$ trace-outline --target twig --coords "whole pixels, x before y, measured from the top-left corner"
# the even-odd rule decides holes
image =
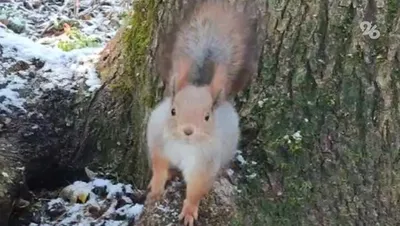
[[[77,18],[80,6],[80,1],[78,0],[76,0],[74,6],[74,14],[75,18]]]
[[[59,14],[63,14],[62,13],[71,1],[72,0],[65,0],[64,4],[62,5],[59,11]]]
[[[53,23],[54,22],[50,21],[49,20],[48,25],[45,26],[45,27],[40,34],[41,35],[42,35],[51,28],[53,27]]]
[[[93,11],[99,7],[99,5],[97,4],[93,4],[93,6],[88,8],[88,9],[85,10],[80,13],[79,12],[78,18],[79,18],[85,15],[89,14]],[[94,2],[93,0],[91,4]]]

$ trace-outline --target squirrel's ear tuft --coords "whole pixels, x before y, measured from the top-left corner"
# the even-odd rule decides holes
[[[213,110],[218,107],[220,103],[222,103],[225,99],[225,94],[223,89],[220,90],[220,91],[215,94],[215,96],[213,96],[212,109]]]
[[[215,66],[214,73],[210,86],[210,90],[212,97],[214,101],[214,105],[221,101],[222,100],[224,100],[229,91],[229,83],[230,81],[228,77],[226,66],[222,64],[219,64]]]
[[[191,66],[191,61],[184,59],[180,58],[176,63],[174,70],[174,72],[171,79],[171,84],[172,94],[173,96],[179,91],[185,87],[189,82],[189,73]]]

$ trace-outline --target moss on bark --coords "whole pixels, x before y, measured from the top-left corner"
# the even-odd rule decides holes
[[[400,140],[397,134],[400,124],[398,111],[399,67],[399,38],[400,14],[393,1],[350,1],[278,1],[270,5],[271,21],[268,40],[266,42],[263,68],[254,89],[260,91],[255,93],[255,101],[250,101],[244,108],[251,109],[242,120],[257,130],[258,138],[244,136],[255,145],[246,154],[260,162],[256,168],[260,178],[253,184],[243,187],[243,220],[250,218],[253,225],[372,225],[376,224],[395,225],[400,218],[398,204],[400,179],[396,173],[399,169],[398,156]],[[379,39],[372,39],[367,35],[363,35],[359,25],[363,21],[370,21],[380,32]],[[300,140],[294,136],[298,130],[302,136]],[[278,191],[273,189],[277,183],[280,187]],[[262,194],[270,199],[259,199]],[[245,209],[257,210],[254,214]]]
[[[153,55],[154,47],[157,43],[156,35],[157,21],[160,2],[155,0],[142,0],[135,1],[131,17],[127,20],[125,25],[103,51],[102,58],[97,67],[102,79],[105,84],[94,99],[92,111],[97,112],[88,119],[94,123],[87,124],[90,131],[92,147],[94,142],[96,147],[101,150],[94,165],[103,166],[105,162],[109,169],[115,172],[121,177],[133,182],[139,187],[145,187],[149,174],[144,133],[147,117],[158,96],[157,91],[158,77],[154,74]]]

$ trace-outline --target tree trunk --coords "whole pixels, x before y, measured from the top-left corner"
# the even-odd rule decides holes
[[[165,85],[159,75],[160,71],[168,70],[169,64],[170,45],[168,45],[172,27],[177,22],[184,16],[185,9],[193,3],[181,0],[167,1],[144,0],[135,2],[133,13],[125,28],[121,28],[118,35],[110,42],[103,52],[103,56],[98,65],[98,71],[106,84],[99,93],[98,97],[111,93],[115,101],[94,100],[94,106],[100,103],[110,109],[118,109],[111,114],[103,110],[94,110],[92,119],[88,123],[89,130],[87,134],[94,140],[99,143],[104,153],[97,155],[108,163],[110,158],[115,159],[114,169],[124,177],[136,183],[139,187],[144,188],[150,178],[146,154],[145,127],[149,115],[153,108],[163,95]],[[251,7],[255,7],[254,20],[259,28],[259,37],[261,41],[265,36],[264,19],[266,5],[265,1],[242,1],[239,7],[245,6],[248,2],[254,3]],[[109,143],[116,143],[118,140],[125,147],[111,152],[105,145]],[[100,127],[106,129],[107,133],[96,133]],[[106,139],[102,136],[114,136]],[[120,131],[109,131],[116,129]]]
[[[178,17],[175,15],[183,15],[183,9],[188,4],[181,1],[162,2],[154,0],[135,1],[134,11],[127,24],[105,48],[98,66],[98,70],[104,83],[101,88],[92,95],[86,95],[84,88],[74,92],[58,89],[44,92],[39,98],[29,100],[25,107],[27,112],[15,111],[11,113],[1,112],[0,167],[0,225],[13,224],[16,217],[9,214],[17,207],[19,197],[32,202],[32,197],[28,190],[56,189],[76,180],[85,180],[84,167],[88,166],[93,169],[98,169],[112,173],[120,179],[133,183],[137,188],[145,188],[150,178],[145,143],[145,126],[149,113],[162,95],[163,90],[156,72],[156,55],[163,55],[161,36],[166,35]],[[34,95],[33,87],[37,85],[34,81],[26,86],[33,89],[21,90],[21,97],[26,93]],[[0,60],[3,51],[0,45]],[[261,28],[259,34],[265,34]],[[264,8],[264,2],[259,2]]]
[[[172,0],[168,1],[142,0],[134,3],[134,12],[126,27],[121,29],[118,35],[109,44],[103,52],[103,56],[98,66],[98,70],[106,84],[99,93],[98,98],[110,93],[115,100],[111,102],[99,99],[94,101],[94,106],[101,104],[109,109],[118,109],[110,114],[104,110],[94,110],[88,124],[88,140],[96,140],[100,145],[101,149],[105,151],[97,156],[108,162],[112,159],[119,158],[114,161],[114,170],[141,188],[145,188],[150,178],[146,153],[145,128],[148,117],[153,108],[163,95],[165,85],[161,79],[160,73],[169,69],[171,48],[170,41],[174,38],[171,33],[174,24],[182,19],[186,11],[195,1]],[[228,225],[235,214],[235,210],[232,193],[234,189],[232,184],[226,183],[226,179],[221,179],[215,183],[213,192],[202,202],[200,212],[201,218],[200,223],[207,225]],[[166,199],[162,200],[162,205],[168,206],[171,212],[165,213],[158,208],[147,206],[145,211],[138,225],[166,225],[177,222],[177,215],[173,214],[180,211],[183,200],[183,190],[178,186],[171,186],[168,191]],[[249,7],[254,7],[253,21],[258,30],[258,38],[260,49],[265,38],[266,12],[267,3],[263,0],[239,1],[238,8]],[[111,153],[109,148],[102,146],[108,143],[114,143],[120,140],[125,149],[114,149]],[[164,218],[158,218],[159,214],[164,214]],[[106,143],[104,136],[109,137]],[[100,127],[102,132],[98,133]]]
[[[258,187],[243,199],[249,211],[243,210],[243,219],[251,219],[254,225],[374,225],[397,225],[400,218],[398,202],[400,181],[398,176],[399,164],[400,137],[398,133],[400,122],[399,106],[400,64],[400,2],[393,0],[381,0],[299,1],[281,0],[270,4],[270,19],[268,25],[268,38],[265,43],[260,76],[252,87],[252,95],[243,108],[242,120],[250,134],[257,135],[257,139],[246,139],[254,145],[247,154],[260,162]],[[364,34],[359,25],[364,21],[371,22],[380,33],[378,39]],[[260,199],[260,194],[270,195],[274,193],[272,200]],[[262,189],[263,184],[272,189]]]

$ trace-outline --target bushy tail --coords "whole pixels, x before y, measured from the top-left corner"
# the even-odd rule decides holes
[[[164,53],[158,62],[161,69],[159,72],[165,85],[171,82],[171,76],[175,75],[179,78],[185,77],[189,83],[196,85],[209,85],[214,76],[225,76],[226,83],[224,89],[227,95],[231,96],[244,89],[248,86],[252,76],[256,71],[257,66],[256,47],[256,28],[250,19],[247,11],[242,12],[237,9],[238,5],[230,5],[228,1],[208,0],[197,0],[187,8],[184,11],[183,19],[176,23],[170,32],[167,39],[164,39]],[[178,74],[182,71],[181,67],[186,68],[186,76]],[[191,65],[182,65],[186,63]],[[217,74],[222,72],[225,74]]]

